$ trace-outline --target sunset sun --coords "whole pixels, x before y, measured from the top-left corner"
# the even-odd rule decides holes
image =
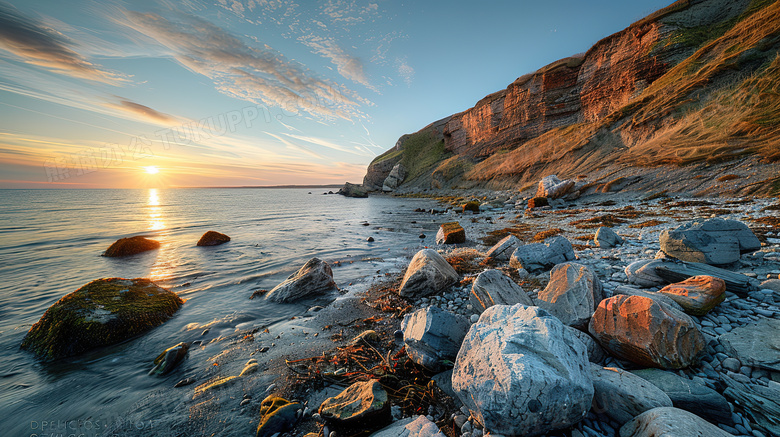
[[[144,169],[147,174],[154,175],[159,173],[159,171],[158,167],[154,166],[146,166],[148,167],[144,167]]]

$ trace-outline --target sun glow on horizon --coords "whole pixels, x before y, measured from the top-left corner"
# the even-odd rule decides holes
[[[144,167],[144,169],[147,174],[154,175],[159,173],[159,168],[156,166],[146,166],[148,167]]]

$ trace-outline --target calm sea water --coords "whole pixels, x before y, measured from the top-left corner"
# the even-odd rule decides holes
[[[272,288],[314,255],[328,261],[347,261],[333,271],[339,287],[368,278],[379,269],[388,268],[432,240],[436,228],[429,216],[411,213],[416,208],[433,206],[430,200],[378,197],[355,199],[334,195],[323,196],[322,189],[152,189],[144,190],[0,190],[0,436],[35,435],[42,421],[63,421],[120,415],[160,382],[147,376],[150,361],[162,350],[191,336],[193,327],[211,323],[212,336],[273,323],[304,312],[307,304],[274,304],[248,298],[254,290]],[[76,358],[48,364],[40,363],[18,347],[27,331],[55,301],[92,280],[104,277],[148,277],[178,293],[188,301],[171,321],[134,340]],[[121,259],[99,256],[116,239],[135,235],[146,235],[163,243],[161,249]],[[229,234],[233,241],[217,247],[195,247],[198,238],[209,229]],[[425,241],[417,237],[422,231],[429,235]],[[369,235],[377,241],[368,244]]]

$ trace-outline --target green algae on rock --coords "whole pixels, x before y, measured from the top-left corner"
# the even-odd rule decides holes
[[[270,395],[261,402],[261,407],[260,411],[261,419],[256,432],[256,437],[267,437],[290,430],[296,424],[298,417],[298,410],[303,408],[301,404],[296,402],[291,402],[283,398],[274,395]]]
[[[118,343],[145,332],[167,321],[185,302],[175,294],[164,288],[158,286],[148,279],[103,278],[91,282],[62,298],[48,309],[38,322],[34,324],[20,346],[45,360],[52,360],[77,355],[92,349]]]
[[[103,254],[103,256],[110,257],[119,257],[128,256],[147,251],[156,249],[160,247],[160,243],[154,240],[151,240],[141,236],[133,236],[135,237],[122,238],[113,243]]]

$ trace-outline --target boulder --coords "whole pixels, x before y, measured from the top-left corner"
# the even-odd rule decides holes
[[[23,340],[21,347],[30,351],[45,361],[77,355],[92,349],[118,343],[143,333],[165,322],[180,308],[184,301],[175,294],[147,279],[104,278],[93,281],[60,299],[47,310],[38,322],[34,324]]]
[[[536,435],[567,427],[580,421],[591,407],[593,393],[586,348],[558,319],[542,309],[518,304],[513,306],[497,305],[488,308],[470,329],[464,340],[457,357],[452,377],[453,388],[475,419],[489,432],[510,435]]]
[[[265,299],[275,302],[282,303],[288,303],[303,298],[321,295],[330,290],[337,288],[333,278],[333,274],[329,265],[325,262],[317,258],[312,258],[297,271],[291,275],[284,281],[275,287],[265,295]]]
[[[600,363],[608,356],[606,353],[596,340],[587,333],[567,325],[567,329],[579,339],[586,347],[589,361],[592,363]]]
[[[397,189],[400,184],[404,181],[407,175],[407,170],[399,161],[392,169],[387,177],[383,182],[382,190],[388,192]]]
[[[775,436],[780,436],[780,390],[776,389],[771,386],[766,387],[762,385],[741,382],[734,379],[729,376],[723,376],[722,379],[726,385],[724,395],[742,408],[746,417],[766,430],[768,435]]]
[[[527,208],[532,209],[547,206],[549,205],[549,200],[545,197],[534,197],[530,199],[529,198]]]
[[[422,249],[413,258],[408,266],[399,290],[400,295],[406,297],[412,296],[421,297],[440,291],[454,284],[458,281],[459,277],[457,273],[451,265],[440,255],[436,251],[429,249]]]
[[[539,182],[536,193],[536,197],[543,197],[552,199],[556,199],[564,196],[570,192],[575,186],[575,181],[571,180],[561,180],[555,175],[550,175],[545,177]]]
[[[491,259],[498,261],[508,261],[513,253],[521,244],[520,240],[515,236],[510,234],[505,237],[488,250],[485,257]]]
[[[665,285],[667,282],[655,272],[655,267],[658,266],[663,265],[663,261],[659,260],[640,260],[630,263],[625,269],[629,284],[634,284],[640,287],[653,287]]]
[[[619,433],[620,437],[734,437],[732,435],[692,413],[673,407],[658,407],[642,413],[621,427]]]
[[[591,364],[591,378],[594,386],[593,411],[597,413],[604,413],[618,423],[622,425],[644,412],[657,407],[672,407],[672,401],[662,390],[642,378],[624,370],[612,367],[605,367],[595,364]]]
[[[550,269],[557,264],[576,259],[571,243],[564,237],[559,236],[548,239],[546,243],[535,243],[519,246],[512,255],[510,259],[510,266],[514,268],[523,268],[531,273],[538,273]]]
[[[762,289],[766,289],[774,291],[777,293],[780,293],[780,279],[770,279],[760,283],[760,288]]]
[[[319,407],[319,414],[326,422],[334,426],[339,427],[371,429],[381,428],[391,421],[390,403],[386,392],[377,380],[369,380],[354,383],[334,397],[326,399]]]
[[[283,398],[273,395],[267,397],[261,402],[260,413],[261,418],[256,433],[256,437],[271,437],[290,430],[294,427],[297,422],[298,416],[297,411],[304,407],[296,402],[291,402]]]
[[[398,421],[370,435],[370,437],[447,437],[440,430],[436,424],[432,422],[425,416],[420,415],[416,418],[406,418]]]
[[[513,305],[518,303],[529,306],[534,306],[533,302],[519,285],[501,271],[493,269],[489,269],[484,271],[478,275],[472,286],[472,290],[470,296],[470,301],[474,308],[478,313],[482,313],[487,308],[494,305]]]
[[[169,373],[183,361],[189,349],[189,343],[182,342],[167,349],[158,356],[154,361],[154,366],[148,375],[165,375]]]
[[[738,327],[727,333],[720,336],[719,340],[729,355],[736,358],[744,365],[769,370],[773,372],[780,372],[780,320],[764,318],[757,323]]]
[[[662,278],[668,283],[674,283],[682,281],[693,276],[706,275],[713,276],[722,279],[726,285],[726,290],[743,296],[752,291],[757,289],[759,284],[758,280],[745,275],[702,263],[694,263],[671,260],[658,260],[658,264],[654,265],[653,269],[658,276]]]
[[[209,231],[204,233],[197,243],[196,246],[214,246],[222,244],[231,241],[230,237],[224,234],[214,231]]]
[[[455,360],[463,339],[470,326],[469,320],[463,316],[454,314],[437,307],[432,306],[407,314],[402,321],[401,328],[407,353],[414,362],[433,371],[439,371],[446,366],[447,361],[451,362]]]
[[[631,371],[636,375],[648,381],[660,389],[669,396],[673,406],[696,414],[709,421],[715,423],[733,424],[729,403],[723,396],[714,390],[704,385],[680,376],[673,372],[659,369],[649,368]]]
[[[599,227],[595,235],[594,240],[597,247],[604,248],[612,248],[619,245],[623,244],[624,240],[610,227]]]
[[[360,184],[354,184],[347,182],[345,184],[336,194],[340,194],[347,197],[364,198],[368,198],[368,190]]]
[[[135,237],[122,238],[113,243],[103,254],[102,256],[109,257],[121,257],[128,256],[155,249],[160,248],[160,243],[156,241],[140,236],[133,236]]]
[[[662,251],[668,256],[685,261],[703,263],[714,265],[724,265],[734,263],[740,259],[741,254],[752,252],[761,248],[761,243],[752,231],[744,224],[738,221],[718,218],[713,218],[703,221],[695,221],[684,224],[674,229],[663,231],[659,237]]]
[[[655,292],[648,291],[626,286],[618,286],[613,290],[613,295],[619,295],[621,294],[629,296],[641,296],[650,298],[659,303],[670,307],[681,312],[685,312],[682,306],[681,306],[675,301],[666,295]]]
[[[447,222],[440,226],[436,236],[436,244],[458,244],[466,242],[465,229],[457,222]]]
[[[682,306],[687,314],[699,316],[703,316],[713,308],[725,299],[725,283],[722,279],[711,276],[703,275],[692,277],[680,282],[666,286],[657,292],[667,296]]]
[[[705,346],[705,340],[695,323],[688,315],[656,302],[647,297],[619,295],[601,301],[589,323],[589,331],[606,350],[616,356],[644,366],[677,369],[687,367],[696,363]]]
[[[585,329],[597,305],[603,298],[602,285],[596,275],[589,267],[576,263],[567,262],[555,266],[550,273],[550,280],[545,289],[538,293],[536,304],[561,320],[564,324],[578,328]]]

